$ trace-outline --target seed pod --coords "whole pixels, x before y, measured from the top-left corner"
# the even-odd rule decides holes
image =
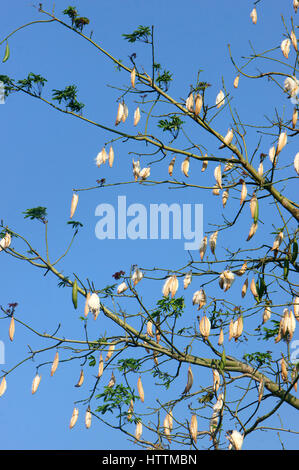
[[[194,98],[193,93],[190,93],[186,101],[186,107],[188,111],[193,112],[194,106]]]
[[[215,168],[214,172],[214,176],[217,184],[220,189],[222,189],[222,179],[221,168],[221,164],[220,164]]]
[[[232,271],[226,270],[225,271],[221,273],[219,283],[220,287],[225,290],[223,291],[225,292],[230,288],[234,281],[235,277]]]
[[[144,401],[144,391],[141,379],[141,376],[139,376],[137,383],[137,387],[140,399],[143,404]]]
[[[53,362],[51,367],[51,371],[50,375],[53,376],[57,369],[59,362],[59,355],[58,351],[56,351]]]
[[[278,155],[284,147],[286,145],[287,141],[287,136],[286,132],[281,132],[278,139],[277,147],[276,152],[276,156],[278,156]]]
[[[113,371],[112,372],[111,377],[108,383],[107,387],[110,388],[114,387],[114,386],[116,382],[116,381]]]
[[[271,251],[276,251],[278,250],[281,243],[284,237],[283,232],[281,232],[277,234],[274,240],[273,245]]]
[[[201,171],[204,172],[206,169],[208,165],[208,160],[203,160]]]
[[[292,126],[294,130],[296,127],[297,122],[298,118],[298,112],[295,106],[293,111],[292,118]]]
[[[79,196],[77,195],[79,194],[75,193],[72,196],[71,205],[70,214],[70,218],[72,218],[74,214],[77,207],[78,201]]]
[[[150,167],[146,167],[142,169],[141,168],[139,175],[140,179],[143,180],[147,179],[150,175]]]
[[[142,422],[140,421],[138,421],[136,425],[135,434],[135,436],[136,440],[140,440],[140,439],[142,435]]]
[[[223,105],[225,104],[225,96],[222,90],[220,90],[216,97],[216,107],[219,108]]]
[[[298,176],[299,176],[299,152],[298,152],[295,157],[294,160],[294,168]]]
[[[211,324],[209,318],[205,315],[201,318],[199,326],[200,332],[206,341],[208,339],[210,332]]]
[[[76,278],[73,283],[72,292],[72,300],[74,308],[77,309],[77,302],[78,290],[78,286]]]
[[[288,373],[286,363],[283,357],[280,362],[281,366],[281,376],[283,381],[286,382],[288,381]]]
[[[290,34],[290,38],[293,46],[296,52],[298,51],[297,40],[296,35],[293,29]]]
[[[246,294],[248,286],[248,278],[247,278],[244,283],[242,287],[242,291],[241,292],[242,298],[244,298]]]
[[[168,419],[169,429],[172,430],[173,428],[173,414],[172,410],[169,410],[168,415],[167,413]]]
[[[90,409],[90,407],[88,407],[85,415],[85,425],[88,430],[91,426],[92,415]]]
[[[140,110],[139,106],[138,106],[135,111],[134,114],[134,126],[135,126],[139,123],[141,116]]]
[[[257,205],[257,198],[255,193],[254,192],[250,200],[250,207],[251,217],[254,218],[255,216],[256,209]]]
[[[240,205],[242,205],[246,198],[247,194],[247,187],[245,181],[242,181],[241,195],[240,200]]]
[[[236,270],[236,275],[241,276],[246,272],[247,268],[247,261],[245,261],[242,266],[237,272]]]
[[[234,80],[233,84],[234,88],[238,88],[239,82],[239,77],[240,79],[239,75],[237,75]]]
[[[220,412],[223,407],[223,397],[224,397],[223,393],[221,393],[218,395],[217,402],[214,404],[213,409],[216,412]]]
[[[207,236],[205,236],[202,241],[200,245],[199,250],[201,261],[202,261],[206,251],[207,245]]]
[[[122,122],[125,122],[127,118],[129,113],[127,105],[124,102],[123,106],[123,110],[122,119],[121,118]]]
[[[264,309],[263,314],[263,320],[262,322],[263,324],[267,322],[271,317],[271,308],[269,304],[267,304]]]
[[[294,382],[297,377],[298,372],[297,369],[296,364],[295,366],[292,370],[291,375],[291,381]],[[296,393],[297,391],[297,387],[298,381],[296,381],[294,385],[294,389]]]
[[[192,301],[193,305],[199,304],[198,305],[198,310],[200,310],[206,303],[206,295],[203,289],[201,289],[197,291],[193,294],[193,297]]]
[[[213,377],[213,391],[216,393],[218,390],[220,386],[220,376],[219,372],[215,369],[212,369]]]
[[[139,160],[135,162],[133,158],[132,165],[133,163],[133,174],[135,181],[137,181],[140,174],[140,164]]]
[[[233,131],[232,129],[228,129],[228,131],[226,135],[223,140],[224,140],[224,143],[219,146],[219,149],[221,149],[225,147],[226,146],[230,145],[233,139],[234,133],[233,135]]]
[[[191,436],[194,442],[197,443],[197,439],[198,425],[197,418],[195,414],[193,414],[191,418],[190,424],[189,428]]]
[[[124,113],[124,107],[123,103],[120,102],[118,106],[117,114],[115,123],[116,127],[122,120]]]
[[[269,158],[271,162],[271,163],[276,164],[275,159],[276,154],[276,150],[274,146],[272,146],[269,150]]]
[[[103,163],[104,165],[108,157],[107,153],[105,149],[105,147],[103,147],[101,151],[98,153],[96,158],[95,159],[95,160],[97,167],[100,167]]]
[[[169,175],[172,176],[173,172],[174,164],[175,164],[176,156],[174,156],[169,165],[168,170]]]
[[[107,356],[106,354],[105,362],[107,362],[111,357],[113,353],[115,348],[115,344],[111,344],[108,349]]]
[[[33,380],[32,385],[32,389],[31,387],[32,394],[36,393],[37,390],[39,386],[41,380],[41,376],[38,374],[37,373]]]
[[[150,337],[154,338],[153,329],[153,323],[150,321],[148,321],[147,324],[147,333],[149,337],[150,335]]]
[[[74,427],[77,421],[79,412],[78,408],[74,407],[70,422],[69,427],[71,430]]]
[[[281,50],[285,58],[288,59],[288,54],[289,56],[291,42],[290,39],[287,38],[281,42]]]
[[[131,279],[133,283],[134,287],[138,284],[137,283],[141,281],[143,277],[143,275],[142,271],[138,268],[136,268],[131,278]]]
[[[258,402],[260,403],[262,399],[264,390],[264,381],[265,380],[261,379],[258,389]]]
[[[15,331],[15,321],[13,315],[11,318],[9,329],[9,337],[12,342],[14,337]]]
[[[229,329],[229,342],[233,337],[234,339],[235,333],[235,324],[233,320],[233,319],[230,320]]]
[[[4,250],[10,246],[11,242],[11,237],[10,233],[7,232],[4,237],[0,240],[0,251]]]
[[[261,176],[262,178],[264,170],[263,166],[263,162],[260,162],[258,169],[258,173],[260,177]]]
[[[229,195],[229,190],[227,189],[223,191],[222,196],[222,200],[223,208],[225,208]]]
[[[223,328],[221,328],[220,331],[218,341],[218,345],[221,346],[223,344],[224,340],[224,335]]]
[[[189,177],[188,173],[189,169],[189,158],[190,158],[188,155],[182,163],[181,166],[181,170],[186,177]]]
[[[199,115],[201,110],[202,106],[203,103],[201,94],[197,94],[195,98],[195,109],[194,111],[195,115]]]
[[[213,195],[219,195],[220,193],[220,189],[218,185],[217,184],[215,185],[214,186],[212,191]]]
[[[235,340],[236,340],[242,335],[243,331],[243,325],[244,325],[243,321],[243,317],[244,316],[240,315],[237,320],[236,323],[236,327]]]
[[[255,7],[254,7],[250,14],[250,18],[252,19],[253,24],[256,24],[257,22],[257,11]]]
[[[163,423],[164,433],[166,437],[169,442],[170,444],[171,442],[170,434],[171,436],[169,421],[169,414],[166,414],[165,418]]]
[[[295,318],[299,321],[299,296],[295,296],[293,300],[293,305]]]
[[[253,278],[250,285],[250,289],[252,293],[256,300],[257,299],[259,298],[257,290],[256,285],[254,278]]]
[[[84,381],[84,373],[83,369],[81,369],[79,378],[77,384],[76,383],[75,387],[81,387]]]
[[[214,232],[210,237],[209,240],[209,244],[212,254],[216,255],[215,254],[216,245],[218,236],[218,231]]]
[[[299,7],[299,1],[297,0],[293,0],[293,5],[295,12],[296,14]]]
[[[123,282],[118,286],[117,290],[117,294],[121,294],[126,291],[128,287],[126,283],[124,282]]]
[[[112,145],[111,145],[109,149],[108,158],[109,167],[112,168],[114,160],[114,151]]]
[[[7,388],[7,384],[5,376],[4,376],[1,381],[0,386],[0,397],[4,394]]]
[[[235,430],[231,431],[228,431],[226,436],[229,441],[231,445],[234,450],[241,450],[243,443],[244,436],[242,434]]]
[[[97,378],[100,378],[102,376],[104,368],[104,363],[102,355],[102,354],[101,352],[99,360],[99,364]]]
[[[163,294],[166,298],[169,294],[170,293],[171,294],[171,298],[173,298],[176,293],[178,289],[179,284],[176,275],[171,275],[173,276],[168,277],[164,284],[162,291]]]
[[[135,66],[134,66],[131,72],[131,85],[134,89],[135,87],[136,71]]]
[[[187,379],[187,383],[185,388],[183,392],[183,394],[185,394],[189,392],[192,387],[193,383],[193,375],[190,364],[188,368]]]
[[[3,63],[7,61],[9,59],[10,55],[10,50],[8,42],[6,42],[6,44],[5,53],[2,61]]]
[[[185,289],[191,284],[192,278],[192,271],[190,270],[191,271],[187,272],[184,278],[184,289]]]
[[[90,297],[91,297],[91,293],[89,292],[87,292],[86,297],[84,309],[84,316],[87,317],[89,312],[89,305],[88,305]]]
[[[251,225],[249,233],[246,241],[249,241],[253,236],[256,232],[258,227],[258,223],[253,222],[253,224]]]
[[[127,414],[127,418],[129,421],[132,417],[133,412],[134,408],[134,404],[133,399],[131,399],[129,408]]]
[[[99,313],[100,307],[100,300],[97,294],[96,293],[92,293],[88,301],[88,307],[90,312],[93,313],[95,319],[96,319]]]

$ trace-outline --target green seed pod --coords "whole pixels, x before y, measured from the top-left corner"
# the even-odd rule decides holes
[[[287,280],[289,271],[289,260],[286,258],[284,262],[284,267],[283,274],[284,280]]]
[[[78,291],[78,287],[77,280],[75,280],[73,284],[72,295],[72,301],[75,309],[77,309],[77,301]]]
[[[292,247],[292,255],[291,260],[292,264],[294,264],[297,258],[298,254],[298,244],[296,240],[294,240]]]
[[[259,208],[258,199],[256,199],[256,204],[255,209],[254,216],[253,220],[255,225],[258,221],[259,213]]]
[[[5,54],[3,59],[3,63],[7,61],[10,56],[10,49],[7,41],[6,45]]]

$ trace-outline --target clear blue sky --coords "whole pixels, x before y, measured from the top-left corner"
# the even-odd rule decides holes
[[[118,0],[97,2],[78,0],[70,3],[77,6],[80,14],[89,18],[94,40],[128,65],[128,56],[135,51],[139,65],[149,71],[150,49],[145,45],[130,45],[122,37],[122,33],[130,33],[140,25],[154,25],[156,42],[156,61],[174,74],[169,93],[178,99],[185,98],[200,68],[202,80],[211,83],[206,96],[213,102],[224,80],[242,120],[247,123],[264,124],[264,115],[273,115],[274,107],[291,115],[291,105],[278,89],[265,81],[252,82],[241,80],[237,91],[231,86],[235,75],[226,47],[230,42],[235,59],[251,54],[249,40],[258,51],[278,46],[283,38],[284,30],[280,15],[293,16],[292,1],[261,1],[258,5],[258,24],[254,26],[249,16],[253,3],[249,1],[210,2],[197,0],[171,1]],[[36,248],[43,250],[43,225],[24,219],[22,212],[31,207],[46,206],[48,211],[50,253],[54,259],[63,252],[71,236],[71,228],[67,225],[72,189],[93,186],[99,177],[111,182],[131,180],[132,152],[143,151],[141,146],[119,141],[114,144],[115,160],[113,169],[95,167],[94,158],[111,136],[107,132],[55,111],[38,100],[15,93],[0,108],[1,130],[1,217],[9,226],[29,239]],[[31,384],[38,363],[53,360],[53,351],[25,363],[7,377],[8,389],[0,401],[1,449],[125,449],[133,446],[125,437],[94,420],[91,429],[86,430],[84,424],[85,407],[80,407],[79,419],[74,429],[68,428],[74,402],[86,398],[93,383],[94,370],[87,368],[84,388],[75,389],[80,370],[80,361],[61,364],[54,377],[50,378],[49,365],[40,368],[42,379],[38,392],[32,397]],[[222,211],[220,199],[197,190],[168,190],[165,185],[154,189],[129,185],[81,193],[75,219],[81,221],[84,226],[70,253],[59,266],[63,273],[71,276],[74,271],[83,279],[89,278],[100,288],[113,283],[112,273],[121,269],[127,273],[133,263],[143,267],[179,268],[189,259],[182,240],[99,240],[95,237],[96,207],[101,203],[117,204],[117,196],[126,196],[128,203],[193,203],[204,204],[204,231],[212,231],[212,223],[217,223]],[[118,72],[109,60],[70,31],[56,24],[32,26],[19,32],[9,42],[12,57],[4,64],[0,63],[0,73],[19,79],[33,72],[48,78],[47,90],[63,88],[67,85],[77,84],[79,101],[85,102],[84,116],[113,127],[117,109],[118,87],[128,83],[129,76],[123,72]],[[57,279],[50,275],[43,277],[41,272],[26,264],[1,254],[1,305],[18,302],[17,317],[42,332],[52,332],[62,323],[60,334],[69,337],[85,338],[82,323],[72,305],[69,289],[57,289]],[[27,356],[28,346],[39,349],[44,343],[18,323],[12,345],[8,338],[8,320],[2,320],[0,338],[5,344],[5,363],[2,367],[6,371]],[[16,0],[12,2],[2,2],[0,20],[1,39],[20,25],[41,18],[31,1]],[[219,240],[219,254],[224,253],[223,246],[233,250],[247,236],[250,222],[244,213],[237,229]],[[245,449],[280,448],[278,437],[264,433],[255,433],[246,438]],[[161,296],[162,281],[150,284],[140,283],[140,292],[152,306]],[[212,164],[204,175],[192,161],[190,167],[190,183],[214,184]],[[89,320],[88,327],[89,338],[95,338],[111,330],[110,324],[100,316],[96,322]],[[205,145],[211,153],[217,153],[217,143],[197,128],[189,128],[192,138]],[[227,344],[228,352],[242,357],[251,343],[257,350],[262,344],[252,339],[250,343]],[[226,110],[215,121],[217,129],[224,135],[232,122]],[[285,426],[292,428],[298,420],[295,411],[282,408],[281,415]],[[151,167],[151,177],[159,179],[167,178],[167,162]],[[199,370],[195,374],[195,388],[211,381],[211,372]],[[195,284],[186,295],[187,308],[184,315],[196,318],[196,313],[191,304],[191,296],[195,289]],[[123,129],[134,132],[131,122],[135,107],[134,98],[128,97],[130,118]],[[279,222],[264,215],[265,232],[269,234],[268,243],[272,240],[272,225]],[[253,153],[259,137],[249,129],[248,151]],[[298,448],[297,437],[288,434],[284,439],[289,449]],[[286,153],[286,164],[290,164],[297,150],[291,142]],[[227,214],[232,218],[238,202],[231,199],[226,206]],[[144,381],[145,392],[148,397],[154,379],[148,374]],[[237,280],[231,291],[246,306],[240,295],[241,281]],[[56,15],[70,4],[64,0],[56,3]],[[267,153],[273,138],[263,137],[263,151]],[[187,366],[183,366],[181,374],[181,388],[185,386]],[[153,161],[153,157],[142,157],[142,167]],[[295,197],[295,184],[288,188],[289,197]],[[44,9],[51,10],[53,2],[43,1]],[[208,427],[208,421],[201,420],[199,429]],[[235,428],[232,420],[226,423],[227,429]],[[180,179],[180,158],[175,171]],[[249,69],[255,74],[259,63]],[[103,380],[108,381],[110,374],[108,370]],[[178,389],[167,391],[175,395]],[[79,310],[84,308],[80,298]],[[260,240],[257,233],[255,247]],[[148,132],[157,132],[153,126]],[[276,417],[273,423],[280,426]],[[3,44],[0,55],[5,53]]]

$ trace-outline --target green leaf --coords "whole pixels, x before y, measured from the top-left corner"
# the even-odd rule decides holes
[[[122,35],[128,42],[133,43],[137,41],[141,41],[147,43],[151,42],[150,41],[151,35],[151,31],[149,27],[140,25],[137,29],[130,34],[122,34]]]
[[[39,207],[28,209],[22,213],[25,214],[24,218],[29,218],[32,220],[36,219],[44,222],[47,216],[46,208],[45,207],[37,206]]]

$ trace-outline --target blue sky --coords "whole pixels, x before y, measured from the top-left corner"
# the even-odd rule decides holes
[[[80,14],[89,18],[94,40],[124,63],[129,64],[128,56],[135,52],[139,66],[149,71],[151,56],[150,48],[144,44],[128,44],[121,35],[131,32],[140,25],[154,25],[156,44],[156,61],[174,74],[169,93],[177,99],[185,99],[200,68],[202,80],[211,84],[206,96],[213,103],[223,81],[234,97],[232,101],[244,123],[259,125],[265,122],[265,115],[274,116],[274,106],[283,114],[291,115],[292,106],[279,89],[266,81],[241,79],[237,91],[232,88],[235,73],[228,54],[228,43],[237,61],[251,53],[249,41],[258,52],[279,46],[285,32],[280,15],[293,16],[292,2],[262,1],[258,4],[258,25],[252,25],[249,15],[254,3],[247,1],[208,2],[204,1],[150,1],[106,1],[79,0],[71,3],[77,6]],[[50,254],[56,259],[67,246],[73,231],[67,226],[72,189],[94,186],[98,178],[106,178],[107,182],[131,181],[132,152],[142,152],[143,146],[120,140],[113,143],[115,154],[114,166],[97,168],[93,160],[101,149],[112,137],[107,132],[51,109],[45,104],[26,95],[14,94],[0,107],[1,125],[1,186],[2,192],[1,219],[17,232],[27,237],[37,249],[43,250],[43,225],[24,218],[22,212],[31,207],[45,206],[48,214]],[[85,389],[74,388],[80,372],[80,361],[60,366],[52,379],[49,373],[49,365],[40,368],[42,379],[38,392],[31,397],[31,383],[38,364],[52,360],[54,353],[50,351],[32,361],[28,361],[7,377],[8,388],[0,403],[1,449],[124,449],[133,447],[126,437],[95,421],[88,431],[84,425],[84,407],[80,408],[78,424],[70,431],[68,427],[74,403],[85,398],[94,381],[92,371],[86,371]],[[118,196],[126,196],[127,204],[140,203],[148,208],[151,203],[203,204],[204,231],[212,231],[222,212],[220,199],[201,190],[189,189],[183,191],[162,186],[152,188],[139,185],[124,185],[80,193],[75,220],[80,220],[84,225],[69,254],[59,266],[63,273],[70,276],[75,272],[83,279],[90,278],[98,288],[114,283],[112,274],[122,269],[128,274],[133,263],[145,268],[156,267],[175,269],[183,266],[189,259],[182,240],[98,240],[95,235],[96,207],[103,202],[116,206]],[[32,71],[47,78],[46,97],[54,89],[61,89],[70,84],[77,84],[79,101],[85,102],[84,116],[113,128],[120,91],[116,87],[127,86],[129,75],[118,71],[109,60],[70,31],[56,24],[31,26],[18,32],[9,41],[11,56],[5,64],[0,64],[1,73],[21,80]],[[17,317],[40,331],[53,332],[61,322],[61,335],[84,338],[79,312],[73,310],[69,289],[57,289],[57,279],[10,257],[1,255],[1,305],[18,302]],[[5,344],[5,371],[28,355],[28,347],[39,349],[43,343],[18,323],[13,344],[8,341],[8,320],[2,320],[0,338]],[[41,18],[31,1],[16,0],[2,5],[0,19],[1,38],[22,24]],[[224,253],[223,247],[233,250],[248,233],[250,221],[243,213],[238,228],[218,240],[220,253]],[[278,439],[265,433],[255,433],[247,438],[245,448],[280,448]],[[210,153],[219,155],[216,141],[191,124],[188,130],[192,139],[205,146]],[[146,301],[153,305],[160,298],[163,281],[149,284],[140,283],[140,291]],[[212,164],[204,175],[192,161],[190,167],[190,183],[214,185]],[[271,244],[273,224],[279,225],[279,218],[267,214],[267,200],[261,204],[265,232]],[[97,337],[112,328],[109,322],[99,317],[97,322],[88,321],[89,337]],[[232,122],[227,109],[215,121],[216,129],[224,135]],[[162,180],[167,177],[168,160],[151,167],[151,177]],[[135,132],[132,122],[135,99],[128,97],[129,118],[123,129],[128,132]],[[260,135],[248,127],[248,153],[253,153]],[[198,370],[195,379],[195,388],[210,380],[210,371]],[[230,353],[241,357],[248,349],[248,343],[227,346]],[[284,425],[291,427],[295,417],[294,411],[281,407]],[[291,164],[297,147],[290,141],[285,153],[286,165]],[[238,202],[231,199],[227,203],[226,216],[233,218]],[[193,288],[187,295],[186,315],[197,317],[190,301]],[[273,136],[263,136],[262,150],[267,153],[274,140]],[[61,0],[55,4],[57,17],[70,3]],[[260,65],[269,71],[270,65],[257,62],[248,69],[255,75]],[[288,435],[286,441],[289,449],[298,447],[296,437]],[[241,280],[232,287],[231,295],[240,297]],[[295,198],[296,183],[292,182],[287,189],[289,196]],[[152,377],[148,374],[144,381],[146,394],[152,385]],[[146,166],[156,157],[142,157],[142,166]],[[183,388],[187,369],[186,363],[183,368],[181,382]],[[53,2],[43,1],[44,8],[51,11]],[[180,158],[174,171],[180,179]],[[156,125],[150,124],[149,133],[157,133]],[[253,338],[250,344],[257,348],[262,345]],[[264,235],[256,234],[256,247]],[[281,53],[278,49],[273,55],[281,60]],[[182,137],[178,144],[185,146],[186,142]],[[82,311],[84,304],[80,298],[79,307]],[[159,137],[169,138],[160,131]],[[107,370],[105,381],[111,376]],[[276,417],[273,424],[280,425]]]

